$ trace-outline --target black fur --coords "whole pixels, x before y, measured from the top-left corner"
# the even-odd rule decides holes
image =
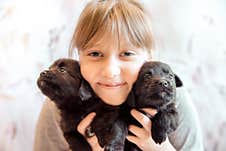
[[[161,62],[146,62],[142,67],[139,73],[138,78],[133,87],[134,99],[129,99],[127,102],[131,108],[135,108],[141,111],[142,108],[152,108],[157,109],[157,114],[153,117],[149,116],[152,122],[152,126],[151,130],[153,139],[156,143],[160,144],[165,141],[168,134],[172,132],[177,128],[178,124],[178,113],[177,109],[175,105],[176,93],[176,87],[182,86],[182,82],[178,76],[174,74],[170,67],[166,64]]]
[[[94,93],[87,82],[83,79],[80,73],[80,69],[79,64],[77,61],[70,59],[59,59],[52,64],[48,70],[41,72],[40,76],[37,82],[38,86],[44,94],[54,101],[57,106],[60,110],[61,116],[61,120],[60,125],[66,139],[69,145],[71,150],[76,150],[87,151],[91,150],[90,146],[83,137],[77,132],[76,128],[80,121],[89,113],[94,111],[97,114],[91,124],[91,132],[87,132],[87,135],[90,135],[90,133],[94,132],[98,138],[99,144],[107,150],[123,150],[125,139],[125,135],[121,136],[122,132],[127,131],[125,123],[118,118],[119,114],[119,107],[115,106],[111,106],[103,103]]]
[[[120,106],[113,106],[105,104],[95,94],[87,82],[81,77],[79,64],[77,61],[70,59],[60,59],[55,61],[48,70],[42,72],[37,82],[38,86],[44,94],[54,101],[61,112],[61,127],[65,137],[70,146],[70,150],[76,150],[87,151],[92,150],[82,135],[77,132],[76,128],[80,121],[90,112],[96,112],[96,115],[90,126],[91,128],[86,131],[87,135],[93,132],[96,134],[99,144],[103,147],[105,151],[136,151],[140,150],[137,146],[127,141],[126,137],[128,133],[128,124],[139,124],[131,117],[130,112],[131,108],[141,109],[149,107],[158,109],[158,113],[151,119],[153,123],[152,126],[152,137],[156,143],[162,143],[166,138],[167,134],[175,130],[177,126],[178,118],[178,113],[175,107],[175,102],[176,86],[180,86],[183,84],[180,80],[172,71],[168,65],[158,62],[148,62],[143,65],[141,69],[137,80],[133,87],[133,91],[129,95],[125,103]]]

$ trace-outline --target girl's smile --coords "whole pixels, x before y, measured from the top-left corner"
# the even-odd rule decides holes
[[[102,39],[101,44],[96,44],[92,47],[85,50],[80,50],[79,55],[80,62],[81,72],[83,76],[88,82],[96,94],[106,103],[110,105],[119,105],[123,103],[126,99],[128,95],[132,88],[133,84],[136,80],[140,69],[143,64],[147,59],[147,51],[143,49],[134,47],[129,43],[122,39],[120,39],[120,46],[114,43],[108,35],[105,35],[106,37]]]
[[[127,84],[125,83],[127,82],[118,82],[106,83],[98,82],[97,85],[99,85],[101,87],[109,89],[119,89]]]

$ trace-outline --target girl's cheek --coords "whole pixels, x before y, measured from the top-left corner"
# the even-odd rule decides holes
[[[84,79],[90,84],[92,84],[92,81],[94,81],[95,76],[98,76],[97,72],[98,73],[97,69],[98,71],[98,67],[92,64],[86,63],[84,61],[82,65],[81,63],[81,73]]]
[[[80,67],[81,73],[84,79],[88,80],[87,77],[88,79],[87,75],[87,71],[88,71],[87,67],[82,64],[81,65]]]

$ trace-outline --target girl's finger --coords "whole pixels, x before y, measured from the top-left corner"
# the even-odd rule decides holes
[[[145,130],[149,132],[151,128],[151,120],[146,116],[140,112],[134,109],[132,109],[131,112],[132,116],[142,125]]]
[[[133,133],[136,137],[142,138],[146,137],[147,133],[144,129],[145,128],[140,128],[134,125],[130,125],[129,127],[129,131]]]
[[[143,108],[142,110],[146,113],[152,116],[153,117],[157,112],[157,110],[156,109],[148,108]]]
[[[90,145],[93,150],[103,151],[103,148],[101,148],[98,142],[98,140],[96,136],[97,135],[95,135],[91,137],[86,137],[85,133],[87,128],[89,127],[89,126],[96,114],[94,112],[89,114],[79,123],[79,124],[77,128],[78,132],[82,134],[86,139],[87,141]]]
[[[89,126],[96,114],[93,112],[89,114],[79,123],[79,125],[77,127],[78,132],[82,134],[84,136],[85,136],[85,132],[87,127]]]
[[[102,149],[99,144],[98,141],[97,137],[96,136],[96,135],[93,136],[89,138],[86,138],[87,141],[90,145],[92,149],[98,149],[98,151],[101,150],[102,150]]]
[[[134,136],[130,135],[129,135],[126,137],[127,139],[128,140],[134,144],[136,144],[137,145],[141,143],[140,141],[142,140]]]

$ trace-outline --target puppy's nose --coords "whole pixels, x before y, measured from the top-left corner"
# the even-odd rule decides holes
[[[47,73],[48,75],[48,72],[50,71],[46,70],[42,72],[41,71],[40,76],[45,76]]]
[[[168,87],[169,85],[168,81],[164,79],[160,80],[159,84],[163,87]]]

